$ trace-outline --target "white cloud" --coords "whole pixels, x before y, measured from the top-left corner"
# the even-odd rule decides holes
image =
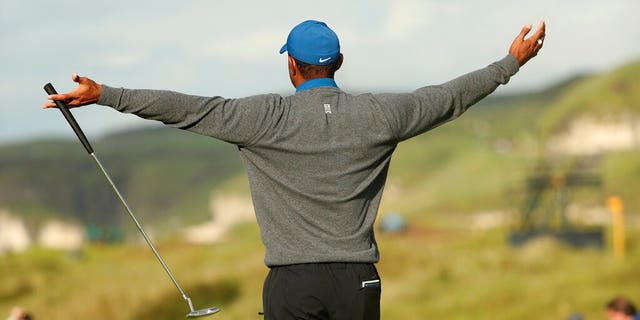
[[[211,42],[205,46],[201,53],[205,55],[212,55],[218,58],[223,58],[249,60],[260,62],[264,61],[265,57],[277,55],[281,45],[286,41],[286,36],[283,36],[282,31],[271,28],[267,29],[260,29],[243,34],[237,35],[226,35],[218,38],[213,42]]]
[[[148,56],[147,52],[143,52],[140,50],[135,51],[121,52],[106,52],[102,54],[99,60],[104,64],[113,67],[127,67],[131,66],[136,65],[143,62]]]
[[[382,36],[385,41],[395,41],[408,39],[412,38],[422,29],[433,22],[430,8],[431,6],[429,1],[409,0],[392,1],[387,18],[382,27]]]

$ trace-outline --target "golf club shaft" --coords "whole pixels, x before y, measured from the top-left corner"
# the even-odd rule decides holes
[[[176,287],[182,295],[184,299],[188,302],[192,312],[193,311],[193,307],[189,298],[182,289],[166,263],[158,251],[148,235],[145,231],[132,211],[124,198],[119,191],[97,156],[93,153],[89,154],[93,159],[109,183],[115,193],[140,232],[145,240],[164,269],[169,276]]]
[[[64,102],[55,99],[54,101],[66,119],[89,154],[94,160],[97,165],[123,205],[145,240],[152,250],[154,254],[174,284],[188,304],[191,311],[193,312],[194,310],[191,300],[185,293],[170,270],[168,266],[145,231],[119,191],[113,181],[96,155],[87,138]],[[44,90],[50,95],[57,93],[54,87],[49,82],[44,86]]]

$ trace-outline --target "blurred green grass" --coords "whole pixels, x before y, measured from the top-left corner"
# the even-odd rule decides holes
[[[640,257],[636,243],[640,238],[639,229],[627,230],[629,250],[625,260],[615,260],[608,244],[605,250],[577,250],[547,239],[540,239],[517,249],[508,246],[505,240],[508,230],[503,228],[486,231],[472,231],[461,227],[456,217],[444,217],[439,228],[420,221],[409,221],[411,227],[405,234],[381,234],[378,238],[382,253],[378,267],[383,280],[382,319],[418,319],[433,318],[458,319],[563,319],[573,312],[580,312],[588,319],[602,319],[604,302],[621,292],[631,297],[640,297],[640,287],[637,280]],[[38,249],[32,249],[22,254],[5,256],[0,262],[0,314],[8,314],[11,307],[17,305],[25,307],[39,319],[177,319],[183,317],[189,309],[147,246],[141,244],[111,246],[97,245],[88,246],[76,253]],[[217,317],[225,319],[256,319],[261,309],[261,288],[267,270],[262,261],[263,250],[255,224],[247,223],[237,227],[225,241],[214,245],[200,246],[171,241],[158,244],[160,251],[197,308],[216,306],[223,309]]]

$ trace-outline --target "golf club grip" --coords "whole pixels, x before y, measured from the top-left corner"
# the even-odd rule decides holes
[[[72,128],[80,141],[88,153],[91,154],[94,152],[92,147],[89,142],[79,125],[73,116],[69,109],[64,102],[58,100],[54,100],[57,106],[60,110],[69,124]],[[44,88],[48,95],[57,94],[56,90],[51,83],[47,83]]]

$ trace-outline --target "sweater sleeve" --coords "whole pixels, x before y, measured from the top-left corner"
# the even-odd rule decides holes
[[[509,80],[519,69],[519,64],[513,55],[507,55],[506,57],[484,68],[469,73],[440,85],[423,87],[411,93],[399,94],[382,94],[375,96],[379,103],[397,140],[402,141],[427,131],[458,117],[474,104],[491,93],[501,84],[506,84]]]
[[[112,107],[121,112],[134,114],[145,119],[160,121],[169,126],[212,137],[239,145],[250,144],[282,111],[282,98],[276,94],[259,95],[238,99],[226,99],[222,97],[206,97],[184,94],[171,91],[157,90],[113,88],[103,84],[103,90],[99,99],[98,104]]]

